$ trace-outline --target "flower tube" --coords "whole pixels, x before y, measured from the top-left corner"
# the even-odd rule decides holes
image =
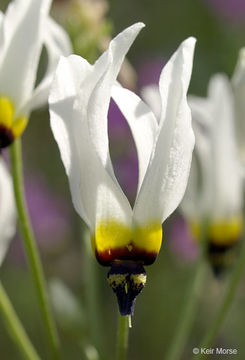
[[[69,181],[74,206],[77,212],[87,224],[91,232],[91,242],[94,253],[100,264],[111,267],[108,276],[108,281],[117,296],[121,315],[132,314],[136,295],[142,290],[146,280],[146,274],[143,266],[152,264],[158,255],[162,240],[162,222],[175,210],[182,198],[186,187],[194,141],[194,137],[191,125],[191,114],[185,97],[190,80],[195,39],[191,38],[184,41],[165,67],[162,72],[159,85],[162,104],[162,111],[159,123],[149,107],[135,94],[116,83],[116,79],[124,58],[134,40],[144,25],[138,22],[122,32],[112,40],[107,51],[91,66],[84,58],[74,55],[60,60],[56,73],[49,100],[52,131],[57,142]],[[107,116],[111,95],[125,117],[132,132],[138,153],[139,173],[137,197],[132,209],[113,172],[109,149]]]
[[[198,240],[201,236],[200,232],[201,224],[205,219],[208,224],[207,226],[208,256],[215,274],[219,275],[227,267],[233,263],[238,244],[241,238],[243,224],[242,220],[243,186],[241,166],[238,154],[234,131],[234,116],[233,97],[232,92],[228,78],[225,75],[219,74],[212,77],[209,84],[207,98],[201,98],[193,96],[189,96],[189,102],[192,112],[194,133],[195,131],[196,143],[188,186],[181,206],[184,213],[189,222],[193,234]]]
[[[10,145],[15,139],[21,135],[27,124],[29,115],[32,110],[41,106],[47,101],[50,86],[54,70],[61,54],[68,55],[71,51],[70,43],[66,34],[48,15],[51,0],[15,0],[9,4],[5,14],[0,11],[0,118],[0,149]],[[43,44],[46,48],[48,56],[48,63],[46,72],[40,83],[35,87],[38,65]]]

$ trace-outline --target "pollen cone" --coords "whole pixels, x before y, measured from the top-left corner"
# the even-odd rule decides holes
[[[136,297],[141,291],[145,285],[146,281],[146,273],[142,264],[131,261],[115,261],[112,265],[110,270],[108,274],[108,282],[112,289],[116,293],[120,313],[124,316],[133,314]]]

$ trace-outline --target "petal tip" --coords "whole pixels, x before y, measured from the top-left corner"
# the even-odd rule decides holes
[[[142,22],[138,22],[130,26],[129,27],[128,29],[132,30],[132,29],[137,33],[139,33],[146,25]]]
[[[191,36],[192,37],[189,37],[185,40],[184,40],[182,44],[185,46],[194,48],[196,44],[197,40],[195,37]]]

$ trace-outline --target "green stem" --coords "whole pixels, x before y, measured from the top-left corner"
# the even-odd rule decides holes
[[[192,280],[189,289],[187,293],[189,295],[185,298],[185,302],[182,311],[182,315],[180,316],[175,335],[170,345],[169,349],[167,353],[166,360],[175,360],[180,358],[181,354],[186,343],[194,321],[197,308],[197,304],[198,296],[200,292],[200,288],[203,281],[204,266],[203,261],[199,260]]]
[[[10,148],[11,159],[13,179],[14,189],[16,202],[19,218],[19,222],[24,245],[35,286],[40,308],[41,316],[43,320],[48,339],[52,353],[52,359],[59,359],[59,342],[57,332],[54,321],[51,314],[49,299],[43,270],[39,254],[35,240],[28,213],[24,193],[22,159],[21,139],[16,139]]]
[[[27,360],[40,360],[40,358],[29,339],[22,325],[17,316],[13,307],[0,281],[0,309],[12,336],[23,355]]]
[[[225,296],[220,308],[209,329],[201,342],[200,348],[207,348],[211,347],[221,325],[225,318],[235,296],[238,285],[241,278],[245,269],[245,245],[243,245],[242,251],[238,262],[234,270],[233,275],[231,279],[230,284],[227,290],[226,296]],[[200,355],[193,358],[196,360],[204,358],[205,354],[198,353]]]
[[[98,271],[102,269],[98,269],[98,264],[95,259],[91,249],[90,235],[88,231],[84,231],[83,236],[85,241],[83,241],[83,246],[85,246],[85,252],[84,250],[85,257],[83,263],[83,271],[86,280],[85,285],[86,312],[86,316],[88,325],[88,332],[90,340],[96,348],[100,354],[105,354],[106,350],[104,344],[104,333],[103,320],[101,317],[102,314],[100,306],[100,297],[98,285],[100,280]]]
[[[185,300],[182,311],[176,331],[167,353],[166,360],[177,360],[180,356],[186,343],[194,321],[197,308],[197,302],[200,291],[201,286],[203,282],[204,268],[204,259],[206,255],[207,247],[207,242],[208,220],[204,219],[201,224],[201,232],[200,247],[201,253],[196,266],[193,277],[190,284],[189,289],[187,293],[188,295]]]
[[[116,360],[125,360],[127,359],[128,341],[129,331],[128,316],[122,316],[119,312],[118,323],[117,342],[117,349]]]

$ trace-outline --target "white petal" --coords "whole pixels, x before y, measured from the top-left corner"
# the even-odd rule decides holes
[[[242,188],[241,167],[238,156],[237,149],[237,145],[235,140],[234,127],[234,108],[232,92],[228,78],[224,75],[219,74],[213,77],[210,82],[208,93],[213,105],[212,110],[212,117],[213,121],[212,132],[212,148],[213,170],[214,182],[213,197],[214,205],[212,209],[216,216],[227,216],[241,211],[242,205]]]
[[[86,221],[93,232],[98,218],[113,218],[128,224],[131,220],[131,209],[121,190],[113,180],[103,165],[95,149],[89,133],[86,114],[86,102],[84,107],[77,107],[80,102],[76,98],[78,91],[82,83],[86,81],[90,77],[92,70],[92,66],[79,57],[71,56],[67,59],[62,59],[58,66],[53,87],[51,91],[50,100],[51,127],[60,150],[62,158],[68,177],[74,206],[79,215]]]
[[[145,223],[153,220],[164,221],[176,208],[179,204],[184,194],[187,183],[191,161],[192,152],[194,145],[194,137],[191,125],[191,114],[187,103],[186,96],[191,74],[195,39],[189,38],[181,44],[181,45],[164,68],[161,75],[159,85],[162,104],[162,111],[158,135],[153,150],[151,159],[140,191],[135,203],[134,216],[136,223]]]
[[[154,113],[156,117],[156,118],[160,120],[161,110],[161,101],[159,89],[157,85],[153,84],[152,84],[142,88],[141,93],[143,99],[150,107]]]
[[[0,9],[0,36],[2,36],[2,30],[3,18],[4,16],[2,11]],[[1,38],[0,43],[0,47],[1,45],[1,43],[3,39]]]
[[[74,326],[78,326],[84,323],[84,314],[80,304],[78,300],[69,288],[60,279],[56,278],[52,278],[49,282],[49,290],[52,304],[60,326],[63,326],[65,330],[71,330]]]
[[[208,94],[208,98],[189,97],[189,102],[192,110],[193,120],[193,127],[196,139],[195,151],[194,163],[193,161],[190,176],[191,181],[188,185],[187,190],[182,206],[185,213],[189,218],[199,220],[208,216],[221,220],[225,218],[240,215],[242,204],[242,177],[240,165],[238,159],[237,151],[234,134],[234,122],[233,101],[229,81],[227,77],[220,74],[213,77],[209,83]],[[197,184],[193,188],[193,178],[198,177]]]
[[[191,97],[191,102],[189,99],[189,103],[191,107],[195,108],[195,112],[192,113],[193,124],[193,128],[195,136],[195,145],[187,188],[181,203],[181,208],[185,216],[192,221],[200,221],[210,215],[210,209],[213,205],[213,177],[211,163],[212,154],[211,147],[211,132],[209,126],[200,122],[199,120],[203,115],[205,107],[198,113],[198,107],[200,103],[200,98],[195,97]],[[194,104],[197,99],[197,103],[195,106]],[[205,104],[208,105],[208,100]],[[209,114],[208,111],[205,113]]]
[[[195,121],[198,125],[199,126],[207,129],[208,127],[213,125],[212,124],[213,120],[211,116],[212,102],[209,98],[204,98],[192,95],[188,95],[188,103],[191,109],[192,115],[193,116],[195,116]]]
[[[88,105],[88,122],[92,140],[95,148],[104,166],[111,172],[112,167],[110,161],[108,139],[108,125],[107,116],[111,94],[111,88],[116,79],[125,56],[139,32],[145,25],[141,23],[138,23],[131,26],[122,32],[111,41],[108,51],[104,53],[94,66],[94,73],[100,73],[102,67],[103,68],[103,72],[97,80],[97,83],[91,94]],[[86,90],[85,87],[81,92]]]
[[[32,91],[35,81],[39,56],[41,51],[42,39],[41,27],[42,21],[45,16],[51,1],[49,0],[42,1],[38,0],[16,0],[9,5],[3,20],[2,32],[0,39],[3,39],[0,50],[1,54],[0,65],[0,93],[10,96],[16,106],[16,112],[22,104],[28,100]]]
[[[158,127],[156,118],[152,112],[144,102],[135,94],[129,90],[123,88],[119,86],[113,86],[112,91],[112,97],[118,106],[120,110],[125,117],[131,130],[135,143],[137,151],[139,168],[138,191],[140,188],[147,169],[152,151],[153,146]]]
[[[245,48],[242,48],[239,53],[238,61],[236,66],[232,80],[232,84],[233,88],[235,105],[235,113],[236,119],[235,117],[236,134],[239,144],[239,148],[242,160],[244,166],[245,162],[245,140],[244,142],[245,134],[245,120],[244,122],[245,114],[245,100],[244,102],[245,96]]]
[[[0,54],[1,52],[3,57],[3,46],[4,38],[3,29],[3,25],[4,13],[3,15],[2,11],[0,11]],[[1,64],[1,58],[0,60],[0,66]]]
[[[48,57],[48,65],[47,70],[44,77],[41,82],[35,90],[29,103],[25,105],[25,109],[31,110],[40,107],[46,103],[47,103],[49,93],[51,84],[57,64],[59,60],[62,55],[66,56],[72,53],[72,46],[70,42],[69,38],[65,31],[54,21],[49,17],[48,17],[45,24],[45,32],[44,45],[47,49]]]
[[[16,230],[16,213],[14,196],[13,191],[12,180],[4,163],[2,159],[0,161],[0,200],[1,198],[0,207],[0,265],[2,264],[10,242],[14,235]]]
[[[86,61],[82,61],[80,57],[73,55],[68,58],[68,59],[61,57],[58,65],[53,83],[50,92],[49,103],[52,131],[60,149],[61,157],[64,164],[70,185],[73,203],[76,210],[86,223],[90,225],[90,223],[85,212],[79,191],[80,185],[80,171],[79,160],[75,142],[73,138],[68,134],[73,124],[72,117],[73,109],[73,105],[76,93],[82,80],[82,76],[85,77],[90,70],[90,66]],[[79,76],[74,76],[75,73]]]

